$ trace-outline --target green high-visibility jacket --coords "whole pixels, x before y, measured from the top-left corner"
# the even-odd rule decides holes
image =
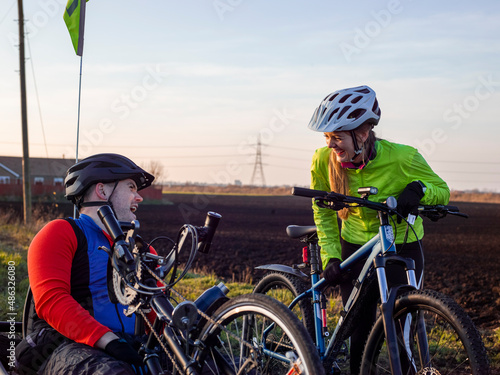
[[[383,202],[390,196],[398,197],[409,183],[419,180],[427,187],[424,196],[421,200],[421,204],[427,205],[440,204],[448,204],[450,195],[449,189],[446,183],[435,173],[416,149],[410,146],[394,143],[384,140],[377,140],[375,144],[376,156],[361,169],[348,168],[349,195],[360,197],[357,192],[358,188],[370,186],[378,188],[378,195],[370,195],[369,199],[376,202]],[[330,258],[341,258],[340,235],[348,242],[362,245],[378,233],[380,223],[376,211],[363,207],[353,208],[347,220],[342,220],[340,234],[338,224],[336,211],[325,208],[320,208],[313,202],[314,220],[317,227],[323,267],[327,264]],[[311,189],[330,191],[329,174],[328,164],[331,151],[327,146],[317,150],[314,154],[311,169]],[[403,243],[407,224],[403,221],[399,224],[392,223],[397,244]],[[424,234],[422,218],[418,216],[413,227],[420,240]],[[414,234],[410,229],[407,242],[417,241]]]

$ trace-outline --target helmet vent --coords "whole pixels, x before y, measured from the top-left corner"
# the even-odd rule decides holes
[[[71,171],[76,172],[74,171],[78,171],[84,169],[92,163],[90,162],[80,162],[82,163],[78,163],[71,168]]]
[[[349,106],[345,106],[347,107],[342,108],[341,113],[340,111],[338,118],[340,119],[351,107]]]
[[[352,94],[348,94],[344,96],[339,100],[339,103],[344,103],[351,95]]]
[[[348,119],[357,119],[361,117],[367,111],[364,109],[360,108],[355,110],[348,116]]]
[[[74,177],[69,180],[65,182],[65,186],[67,187],[73,185],[77,179],[77,177]]]
[[[338,93],[334,94],[336,95],[332,95],[329,99],[329,101],[333,101],[338,95]]]
[[[339,111],[339,108],[336,108],[330,115],[327,121],[330,121],[333,116]]]
[[[360,100],[361,100],[362,96],[359,96],[355,97],[355,98],[351,100],[351,103],[355,104],[356,103]]]
[[[369,94],[371,92],[366,88],[362,88],[364,89],[356,90],[354,91],[357,92],[365,94]]]

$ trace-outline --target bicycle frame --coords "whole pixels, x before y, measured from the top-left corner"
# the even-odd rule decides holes
[[[321,300],[322,290],[326,285],[325,279],[320,279],[319,272],[312,272],[310,276],[312,287],[295,298],[289,306],[290,310],[300,301],[305,298],[311,298],[314,305],[314,320],[316,344],[322,360],[327,357],[335,344],[338,332],[347,316],[356,302],[363,284],[370,270],[374,267],[376,271],[381,301],[381,310],[384,320],[385,331],[387,342],[396,342],[397,338],[397,331],[392,316],[395,300],[401,287],[417,289],[417,283],[415,275],[415,265],[413,260],[396,255],[393,229],[389,222],[389,218],[386,212],[379,211],[380,226],[379,233],[370,240],[340,264],[341,271],[346,271],[355,264],[364,261],[364,266],[356,281],[353,289],[344,308],[344,313],[340,317],[327,348],[325,348],[325,330],[326,322],[321,311]],[[384,267],[390,262],[399,264],[405,267],[407,275],[408,284],[389,288]],[[394,374],[401,373],[401,368],[398,351],[390,347],[389,357]],[[419,331],[422,345],[426,346],[425,333],[425,327],[422,319]],[[426,358],[424,362],[428,363],[430,359]],[[313,249],[312,254],[319,254]],[[423,352],[428,353],[428,348]],[[318,247],[317,243],[312,245]]]
[[[365,301],[371,304],[375,279],[372,275],[375,274],[378,285],[379,305],[381,314],[377,330],[383,329],[387,359],[392,374],[401,374],[403,365],[415,368],[432,368],[424,314],[418,307],[415,314],[398,315],[397,327],[393,314],[400,296],[420,288],[415,275],[415,262],[411,259],[397,256],[393,229],[389,222],[390,215],[397,214],[408,223],[408,229],[413,230],[412,225],[416,215],[426,216],[434,222],[449,214],[464,217],[469,216],[459,212],[458,207],[442,205],[418,206],[418,213],[414,212],[406,218],[402,218],[397,211],[397,200],[389,196],[384,204],[368,200],[369,195],[377,194],[378,190],[374,187],[363,187],[358,189],[359,197],[349,196],[332,192],[295,187],[291,190],[293,195],[312,198],[318,207],[337,211],[344,208],[355,207],[365,207],[377,211],[380,223],[378,233],[339,265],[341,274],[347,274],[355,265],[362,268],[354,282],[354,286],[345,304],[327,348],[325,344],[325,337],[329,336],[326,318],[326,299],[323,289],[327,286],[325,280],[319,278],[322,270],[319,254],[318,239],[315,226],[289,226],[286,231],[290,237],[299,239],[307,244],[308,258],[303,257],[304,263],[292,267],[278,264],[273,264],[256,267],[258,269],[271,271],[270,273],[285,273],[310,283],[311,287],[305,291],[304,285],[300,283],[299,294],[288,306],[291,311],[296,307],[307,308],[304,313],[307,318],[306,325],[314,339],[321,359],[332,370],[337,369],[339,356],[346,352],[344,342],[350,336]],[[388,264],[394,264],[405,269],[406,281],[396,285],[389,285],[385,269]],[[265,293],[268,289],[264,278],[257,286],[259,293]],[[285,281],[271,278],[267,281],[270,285],[277,285],[290,279],[286,276]],[[307,275],[299,269],[310,266],[310,274]],[[293,290],[292,295],[297,293],[295,284],[289,284]],[[310,298],[313,309],[312,316],[308,305]],[[372,341],[370,350],[374,350]],[[384,345],[383,341],[375,345]],[[414,324],[410,325],[412,318]]]
[[[220,217],[218,213],[208,212],[204,227],[197,227],[187,224],[182,227],[172,249],[166,258],[152,253],[145,248],[136,246],[136,230],[139,226],[138,222],[123,225],[129,229],[126,234],[109,206],[103,206],[98,211],[99,216],[113,240],[112,249],[100,247],[110,255],[113,272],[113,289],[107,292],[123,305],[129,306],[124,315],[139,314],[143,319],[136,319],[135,333],[139,338],[144,332],[144,323],[150,330],[139,350],[144,356],[144,361],[152,375],[159,375],[164,373],[158,352],[160,347],[171,362],[175,373],[190,375],[198,375],[202,369],[206,354],[205,350],[213,347],[212,340],[207,344],[201,336],[205,334],[205,320],[219,329],[224,330],[223,323],[213,319],[210,315],[230,301],[225,295],[228,290],[224,291],[215,286],[201,295],[194,301],[187,300],[172,287],[183,278],[189,268],[197,252],[208,252]],[[268,340],[249,336],[254,330],[255,316],[244,315],[241,327],[241,338],[226,330],[226,334],[239,341],[240,350],[247,349],[254,350],[257,344],[267,358],[272,358],[283,364],[289,374],[301,373],[302,360],[291,351],[277,352],[266,346]],[[293,332],[286,327],[293,327],[304,353],[313,353],[305,358],[309,370],[314,369],[318,359],[312,360],[316,354],[309,345],[307,332],[295,329],[299,324],[289,318],[296,317],[277,303],[274,311],[285,311],[283,320],[270,309],[262,299],[257,305],[254,301],[238,307],[238,314],[245,312],[256,313],[272,319],[273,314],[283,323],[288,333]],[[210,358],[217,366],[232,374],[231,361],[234,357],[226,359],[225,354],[213,351]],[[182,272],[176,268],[179,263],[178,255],[185,242],[191,243],[189,257]],[[243,366],[254,365],[259,361],[251,355],[238,365]],[[152,325],[145,314],[152,310],[156,316]],[[172,302],[171,293],[184,301],[178,303]],[[170,282],[162,281],[171,273]],[[214,293],[208,292],[215,289],[219,292]],[[224,341],[219,339],[218,345]],[[235,297],[236,304],[240,303]]]

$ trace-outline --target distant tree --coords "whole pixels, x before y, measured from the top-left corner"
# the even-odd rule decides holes
[[[162,163],[158,161],[152,160],[145,164],[146,165],[141,165],[142,168],[156,177],[153,183],[154,184],[159,184],[162,182],[161,181],[165,180],[168,174],[164,171],[164,167]]]

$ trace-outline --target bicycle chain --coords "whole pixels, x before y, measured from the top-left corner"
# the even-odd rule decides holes
[[[162,340],[153,328],[153,327],[141,309],[137,310],[154,335],[157,340],[165,353],[166,353],[173,365],[180,374],[184,373],[183,372],[180,368],[175,359],[169,352],[167,347],[163,344]]]
[[[233,333],[219,323],[218,323],[209,316],[199,309],[197,307],[197,312],[204,318],[208,321],[227,333],[229,335],[240,343],[246,346],[250,349],[252,355],[254,355],[255,349],[251,344],[243,340],[238,336]],[[152,326],[141,310],[141,315],[148,325],[159,342],[165,352],[166,352],[170,359],[174,364],[177,370],[178,370],[182,373],[175,362],[170,355],[167,349],[161,341],[157,334],[152,328]],[[141,261],[141,265],[159,282],[166,287],[168,287],[164,280],[160,278],[146,265]],[[185,301],[189,301],[187,299],[174,289],[170,287],[169,290],[173,292],[178,297]],[[291,346],[290,349],[294,349]]]

